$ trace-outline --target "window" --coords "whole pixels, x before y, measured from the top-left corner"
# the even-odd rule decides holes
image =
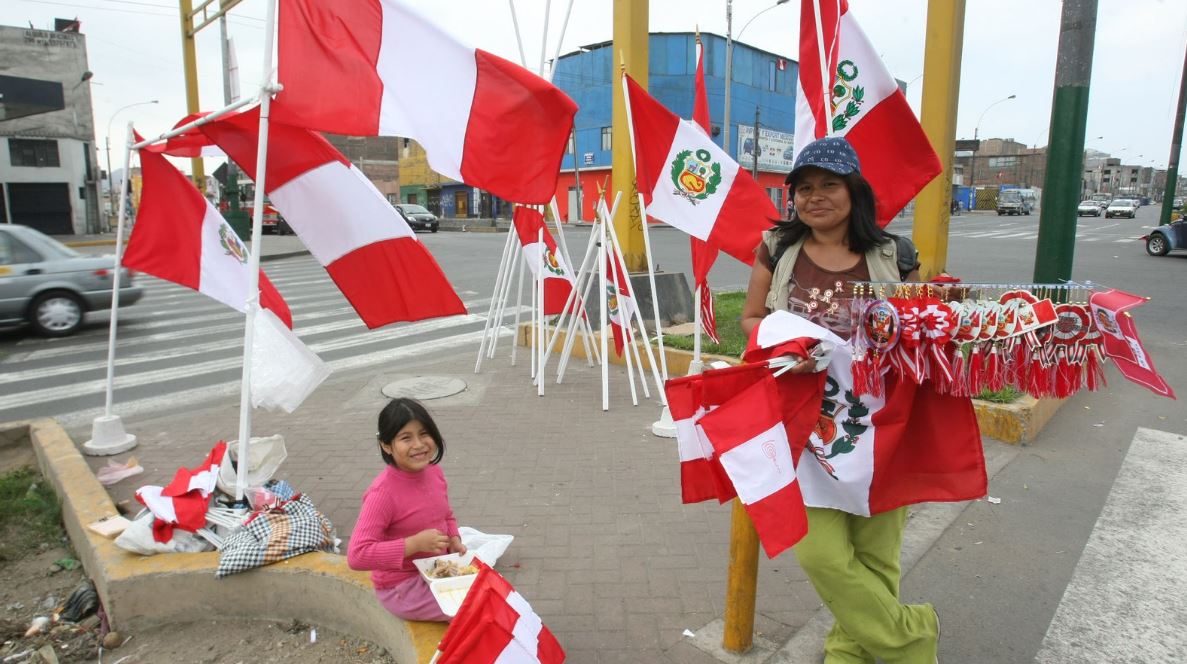
[[[1013,166],[1017,164],[1018,160],[1017,156],[1006,156],[1002,157],[992,157],[988,159],[988,164],[990,168],[998,167]]]
[[[37,167],[60,167],[60,162],[56,140],[23,139],[9,138],[10,159],[12,166]]]
[[[782,210],[782,199],[783,189],[780,187],[768,187],[767,192],[770,199],[775,206],[777,210]]]
[[[16,265],[40,262],[42,259],[31,249],[11,235],[7,233],[0,233],[0,265]]]
[[[773,91],[776,89],[777,66],[775,61],[770,61],[768,64],[768,90]]]
[[[409,193],[407,197],[406,203],[411,204],[418,204],[418,199],[417,194],[413,193]]]
[[[612,150],[612,127],[603,127],[601,130],[601,149],[604,151],[608,151]]]
[[[574,136],[571,132],[567,141],[566,150],[566,154],[574,154],[575,152]]]

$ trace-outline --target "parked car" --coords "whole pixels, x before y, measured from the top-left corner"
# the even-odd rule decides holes
[[[1077,216],[1093,216],[1097,217],[1101,216],[1102,211],[1096,201],[1088,200],[1080,202],[1080,203],[1077,209]]]
[[[1031,212],[1031,206],[1028,200],[1017,190],[1005,190],[998,193],[996,209],[998,215],[1029,215]]]
[[[438,218],[428,210],[422,206],[415,204],[395,204],[396,209],[403,215],[405,219],[414,230],[417,229],[429,230],[433,233],[438,232],[439,224]]]
[[[1187,219],[1180,219],[1169,224],[1157,227],[1151,230],[1149,234],[1142,237],[1145,242],[1147,253],[1153,256],[1163,256],[1173,250],[1187,249]]]
[[[17,324],[27,321],[36,332],[45,336],[58,337],[73,334],[82,326],[86,311],[110,309],[112,295],[112,273],[113,259],[109,256],[85,256],[36,230],[25,226],[0,224],[0,324]],[[133,273],[125,268],[121,271],[120,306],[131,305],[141,299],[144,291],[133,283]]]
[[[1134,202],[1128,199],[1114,199],[1105,211],[1105,218],[1122,217],[1135,218],[1137,207]]]

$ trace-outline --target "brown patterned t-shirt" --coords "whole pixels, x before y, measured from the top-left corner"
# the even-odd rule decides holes
[[[804,250],[800,250],[793,267],[787,306],[787,310],[826,328],[846,340],[851,336],[852,318],[850,307],[853,291],[851,283],[857,281],[869,281],[870,275],[864,253],[853,267],[838,271],[828,270],[817,265]]]

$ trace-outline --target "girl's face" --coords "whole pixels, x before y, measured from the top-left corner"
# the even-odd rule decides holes
[[[410,472],[419,472],[425,469],[435,457],[437,453],[437,444],[425,426],[419,420],[413,420],[398,431],[391,442],[381,442],[382,449],[390,455],[399,469]]]
[[[848,224],[852,206],[848,188],[841,176],[825,170],[816,168],[807,168],[794,187],[795,209],[800,219],[814,231],[829,231]]]

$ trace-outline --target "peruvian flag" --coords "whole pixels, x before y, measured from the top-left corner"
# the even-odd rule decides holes
[[[516,207],[513,216],[513,222],[522,250],[523,258],[536,279],[544,279],[544,315],[560,314],[574,287],[574,279],[571,270],[557,250],[557,246],[545,223],[543,214],[537,209],[520,205]],[[543,262],[543,274],[539,273]]]
[[[795,469],[807,506],[832,508],[867,517],[906,505],[923,502],[950,502],[974,499],[986,495],[987,483],[981,437],[970,398],[938,394],[929,380],[921,385],[887,376],[885,397],[857,396],[852,389],[852,347],[844,342],[833,349],[824,380],[823,397],[804,455]],[[795,322],[800,317],[784,312],[766,317],[752,335],[743,359],[754,363],[787,353],[804,354],[786,345],[802,338],[807,321]]]
[[[466,594],[457,614],[438,645],[437,664],[559,664],[565,660],[563,648],[527,602],[501,575],[479,560],[475,559],[479,574]]]
[[[716,260],[719,251],[717,247],[690,235],[691,251],[691,260],[693,268],[695,286],[700,289],[700,305],[702,329],[715,344],[720,342],[716,329],[715,315],[711,291],[707,280],[709,271]],[[693,117],[694,123],[702,129],[707,136],[711,135],[711,124],[704,73],[704,48],[698,31],[696,38],[696,64],[694,82],[695,87]]]
[[[1134,320],[1128,311],[1146,303],[1146,298],[1115,289],[1100,292],[1094,292],[1089,299],[1095,325],[1102,335],[1104,353],[1111,358],[1121,373],[1127,380],[1146,387],[1156,394],[1176,399],[1174,391],[1154,367],[1152,359],[1140,340]]]
[[[266,182],[268,198],[328,273],[369,329],[400,321],[410,321],[465,313],[464,306],[428,250],[417,239],[414,232],[372,183],[324,138],[309,130],[270,122]],[[228,154],[248,176],[255,180],[259,117],[259,108],[202,125],[199,130]]]
[[[608,318],[613,336],[616,355],[622,356],[624,345],[631,342],[632,338],[631,322],[636,306],[628,274],[618,257],[617,252],[608,247],[606,257],[606,282]]]
[[[940,161],[895,80],[889,73],[875,49],[850,12],[847,0],[801,0],[799,81],[797,86],[795,143],[796,154],[811,142],[826,135],[843,136],[854,146],[861,163],[861,172],[876,194],[878,223],[884,226],[927,184],[941,171]],[[818,10],[825,47],[817,39],[816,16]],[[822,66],[822,52],[826,63]],[[826,93],[829,101],[825,109]]]
[[[779,216],[770,199],[752,177],[714,143],[699,125],[679,119],[624,73],[624,80],[630,121],[633,128],[636,178],[649,215],[712,245],[746,264],[751,264],[762,234]]]
[[[768,557],[773,558],[800,540],[808,530],[807,518],[796,475],[792,446],[783,421],[782,406],[775,380],[768,371],[763,373],[761,379],[700,419],[699,425],[710,442],[754,525]]]
[[[140,207],[122,261],[125,266],[198,291],[241,312],[246,312],[249,290],[248,249],[212,204],[195,188],[191,182],[161,155],[151,151],[142,151],[140,156],[143,185]],[[276,314],[288,327],[292,327],[292,314],[282,297],[260,269],[259,278],[260,305]]]
[[[165,487],[147,485],[137,490],[135,496],[154,516],[153,531],[155,541],[166,542],[171,540],[174,526],[192,532],[204,527],[210,497],[214,490],[219,471],[227,446],[224,441],[219,441],[200,465],[192,469],[180,468],[171,483]]]
[[[525,203],[547,203],[553,196],[577,105],[559,89],[529,71],[502,58],[464,44],[399,0],[286,0],[280,4],[278,36],[279,81],[284,87],[271,110],[275,120],[311,129],[349,135],[411,137],[426,149],[430,166],[443,175],[489,191],[503,199]]]

